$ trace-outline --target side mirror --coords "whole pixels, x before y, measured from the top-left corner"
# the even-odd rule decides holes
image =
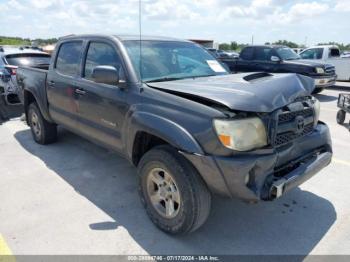
[[[281,60],[279,57],[275,56],[271,56],[271,61],[274,62],[280,62]]]
[[[118,85],[119,83],[119,67],[117,70],[115,67],[111,66],[98,66],[93,69],[92,76],[93,80],[98,83],[102,83],[110,85]]]

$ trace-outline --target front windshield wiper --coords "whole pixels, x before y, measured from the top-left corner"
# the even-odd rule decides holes
[[[184,78],[174,77],[163,77],[161,78],[154,79],[150,80],[144,82],[146,83],[159,82],[171,81],[180,80]]]

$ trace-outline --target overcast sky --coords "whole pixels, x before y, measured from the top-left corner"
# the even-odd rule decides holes
[[[251,0],[142,0],[142,25],[144,34],[171,36],[181,38],[213,39],[217,42],[228,42],[232,40],[242,43],[250,43],[253,34],[255,43],[270,42],[281,39],[287,39],[301,44],[305,43],[306,37],[308,46],[319,42],[332,41],[350,43],[350,0]],[[138,1],[130,0],[0,0],[0,35],[15,36],[35,38],[57,37],[69,34],[92,33],[103,33],[116,34],[121,33],[134,34],[138,33]]]

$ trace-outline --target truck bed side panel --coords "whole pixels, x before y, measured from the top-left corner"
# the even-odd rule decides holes
[[[18,68],[17,75],[17,79],[19,86],[25,93],[27,92],[31,93],[34,97],[44,117],[47,121],[53,122],[49,114],[47,96],[46,89],[46,85],[47,71],[45,70],[26,67]],[[28,105],[28,97],[24,96],[24,103],[25,109]]]

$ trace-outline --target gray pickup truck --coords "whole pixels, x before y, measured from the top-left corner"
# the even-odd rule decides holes
[[[320,103],[310,95],[314,87],[313,79],[295,74],[251,73],[232,75],[204,49],[191,42],[161,37],[143,37],[141,43],[137,37],[125,36],[84,35],[67,37],[60,40],[53,55],[49,69],[19,68],[17,72],[17,80],[24,93],[24,104],[28,123],[35,141],[40,144],[47,144],[57,141],[57,124],[96,143],[117,151],[137,167],[139,175],[139,193],[146,210],[153,223],[165,232],[176,234],[194,231],[206,221],[211,207],[211,193],[252,202],[276,199],[313,176],[331,162],[332,150],[330,134],[327,126],[319,120]]]

